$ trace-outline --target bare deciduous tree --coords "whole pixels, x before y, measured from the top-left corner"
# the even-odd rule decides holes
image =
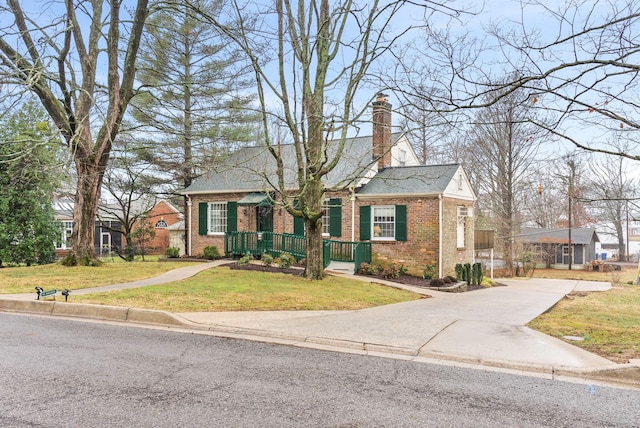
[[[625,169],[625,163],[623,158],[608,157],[591,163],[591,170],[588,181],[588,191],[584,196],[585,201],[593,206],[596,214],[603,223],[602,233],[613,236],[617,242],[620,261],[626,259],[626,234],[625,225],[629,212],[629,202],[638,198],[640,188],[636,179],[631,178],[629,174]],[[621,151],[625,151],[624,146],[619,145]]]
[[[411,6],[412,2],[402,1],[385,2],[377,0],[361,4],[348,0],[333,2],[318,0],[299,2],[277,0],[274,5],[234,2],[231,8],[235,13],[231,18],[235,25],[225,25],[218,17],[207,16],[210,22],[223,29],[249,57],[255,73],[260,107],[263,112],[263,125],[266,147],[278,166],[278,177],[265,177],[276,191],[286,210],[293,215],[304,218],[307,256],[306,277],[317,279],[324,277],[322,247],[322,211],[325,189],[323,180],[336,166],[341,156],[348,133],[369,105],[356,98],[370,73],[372,65],[391,48],[398,39],[410,29],[404,22],[391,31],[393,19],[403,6]],[[285,181],[284,161],[269,131],[274,122],[286,128],[295,147],[297,190],[292,194]],[[455,12],[450,8],[437,2],[426,1],[419,10],[439,10],[446,14]],[[248,10],[260,14],[256,29],[243,25]],[[264,46],[270,46],[271,50],[264,55]]]
[[[501,248],[507,268],[510,269],[514,254],[511,237],[517,234],[519,228],[525,220],[523,216],[525,201],[534,196],[529,194],[533,171],[532,167],[537,161],[541,137],[527,120],[529,112],[528,94],[517,91],[501,98],[500,101],[479,111],[469,134],[468,155],[473,166],[475,184],[478,190],[480,208],[490,212],[499,237],[510,237],[501,241]]]
[[[148,11],[148,0],[136,0],[131,16],[123,19],[123,0],[65,0],[63,9],[53,21],[43,22],[40,10],[25,12],[19,0],[8,0],[7,5],[0,8],[3,18],[12,21],[0,28],[0,69],[5,87],[19,88],[35,94],[59,130],[74,160],[77,177],[74,210],[74,224],[72,238],[72,254],[81,262],[95,259],[94,238],[95,221],[102,185],[102,178],[108,163],[113,142],[118,132],[126,109],[133,94],[135,63],[143,27]],[[52,4],[48,11],[54,13],[58,11]]]
[[[406,93],[413,93],[418,85],[430,85],[436,88],[431,94],[447,94],[435,100],[430,99],[434,111],[461,111],[492,105],[515,90],[529,94],[532,108],[529,121],[576,148],[640,160],[640,105],[637,100],[640,96],[640,42],[636,34],[640,19],[640,3],[633,1],[622,2],[609,0],[591,2],[570,0],[560,3],[554,0],[536,0],[522,3],[521,22],[512,22],[502,19],[490,27],[489,35],[480,41],[467,35],[455,37],[452,29],[430,29],[424,34],[431,49],[423,53],[422,66],[406,71],[407,81],[403,87]],[[612,135],[622,135],[630,143],[625,152],[607,143]],[[545,114],[532,115],[537,111]]]

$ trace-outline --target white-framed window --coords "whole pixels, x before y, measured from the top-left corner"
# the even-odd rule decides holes
[[[168,226],[168,225],[164,219],[161,219],[157,221],[155,227],[158,228],[166,229]]]
[[[406,151],[401,149],[399,152],[399,166],[405,166],[406,164],[407,157],[407,153]]]
[[[371,236],[373,240],[391,240],[395,239],[395,218],[396,220],[395,206],[391,205],[392,206],[371,206],[371,223],[372,227]]]
[[[66,249],[70,248],[71,237],[73,229],[73,221],[62,221],[62,231],[61,238],[60,242],[56,242],[56,249]]]
[[[330,236],[330,200],[325,198],[322,209],[323,210],[322,221],[322,232],[323,236]]]
[[[457,248],[464,248],[466,242],[465,237],[465,233],[466,219],[469,214],[469,208],[462,206],[457,206]]]
[[[227,230],[227,202],[210,202],[208,209],[209,214],[208,219],[209,220],[208,229],[209,234],[224,234]]]

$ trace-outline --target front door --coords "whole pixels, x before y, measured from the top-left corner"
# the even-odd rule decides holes
[[[111,248],[111,236],[109,232],[101,232],[100,245],[100,255],[107,254],[110,252]]]
[[[257,225],[256,230],[259,232],[273,232],[273,207],[269,206],[256,206],[257,212]]]
[[[256,230],[259,232],[270,232],[268,233],[259,234],[260,241],[259,245],[261,249],[272,249],[272,236],[271,232],[273,231],[273,206],[256,206],[257,213],[256,217],[257,221]]]
[[[562,248],[562,264],[567,265],[569,264],[570,258],[570,247],[567,245],[563,245]]]

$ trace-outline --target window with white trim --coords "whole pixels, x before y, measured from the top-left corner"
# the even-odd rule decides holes
[[[161,219],[156,223],[155,227],[158,228],[167,228],[168,226],[168,225],[164,219]]]
[[[227,230],[227,202],[213,202],[209,204],[209,217],[208,232],[211,234],[224,234]]]
[[[322,208],[322,232],[323,236],[329,236],[330,234],[330,201],[329,199],[325,199]]]
[[[73,221],[61,221],[62,226],[62,234],[61,238],[62,238],[60,242],[56,242],[56,249],[67,249],[71,247],[70,242],[73,229]]]
[[[406,151],[401,149],[399,152],[399,166],[404,166],[406,165],[407,157],[407,153]]]
[[[463,206],[458,206],[457,209],[457,248],[465,248],[465,227],[466,219],[468,216],[468,208]]]
[[[395,206],[371,206],[371,219],[372,231],[371,233],[372,239],[387,240],[391,240],[395,239],[395,219],[396,215],[395,210]]]

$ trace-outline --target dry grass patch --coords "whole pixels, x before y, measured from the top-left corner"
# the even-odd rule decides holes
[[[551,310],[530,323],[529,326],[546,334],[560,338],[567,336],[573,336],[584,337],[584,341],[568,341],[568,342],[621,364],[631,359],[640,358],[640,287],[633,285],[628,285],[624,280],[615,284],[611,290],[606,292],[581,293],[572,293],[562,300]],[[622,278],[635,279],[636,270],[633,269],[616,273]],[[582,277],[576,279],[607,280],[604,276],[609,274],[601,273],[598,279],[594,279]],[[598,274],[591,272],[584,272],[590,274]]]
[[[193,277],[182,281],[150,287],[79,296],[73,296],[73,302],[99,304],[165,310],[173,312],[227,311],[321,310],[354,310],[419,299],[421,296],[410,292],[372,283],[367,283],[345,277],[331,276],[321,281],[317,282],[286,274],[232,270],[226,267],[220,267],[204,271]]]
[[[25,293],[35,292],[33,288],[37,286],[47,289],[55,288],[60,289],[66,288],[72,290],[128,282],[153,277],[173,269],[187,266],[193,263],[177,262],[147,262],[136,261],[129,263],[106,263],[98,267],[90,267],[82,266],[66,267],[59,264],[53,264],[25,267],[14,267],[0,269],[0,294]]]
[[[552,269],[536,269],[532,277],[543,278],[568,279],[596,281],[603,281],[617,284],[620,283],[626,284],[630,283],[635,284],[637,272],[637,267],[624,266],[621,271],[605,272],[601,272],[587,271],[582,269],[574,270]]]

